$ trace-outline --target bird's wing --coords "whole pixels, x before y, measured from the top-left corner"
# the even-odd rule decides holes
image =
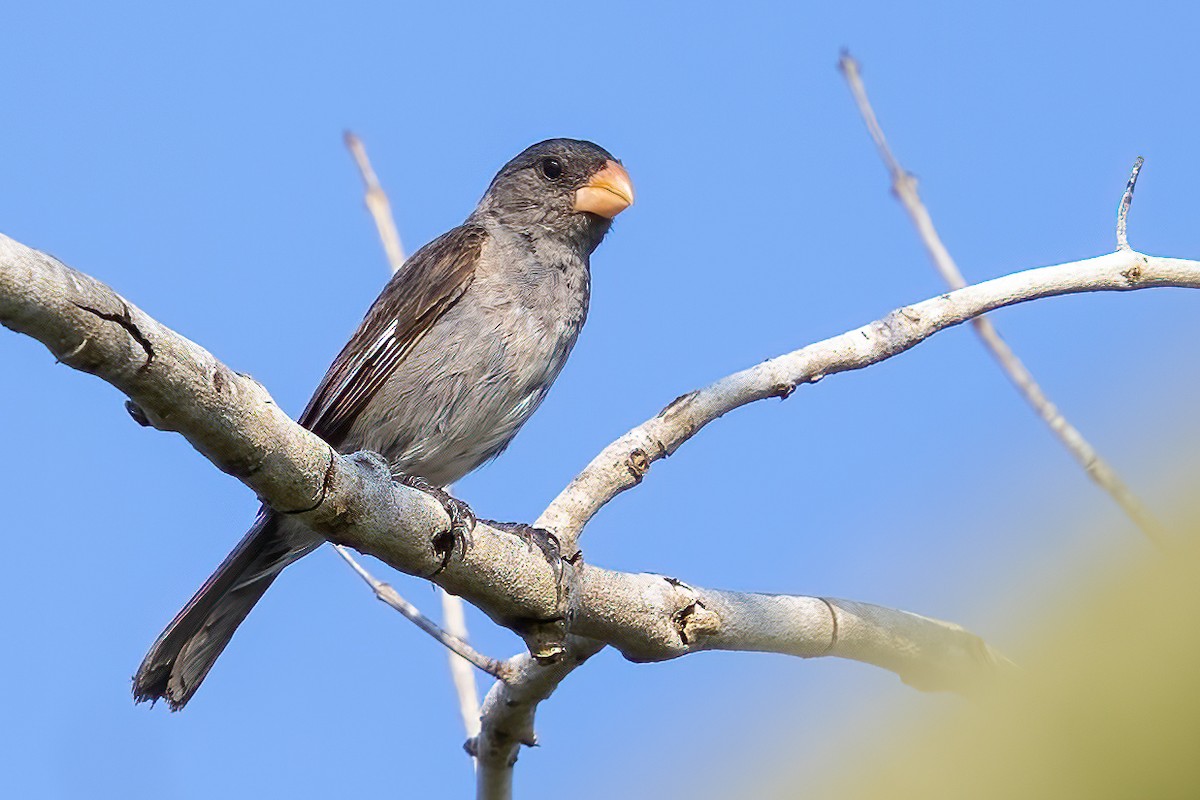
[[[441,316],[459,300],[470,285],[487,233],[479,226],[465,225],[452,230],[418,250],[392,278],[366,315],[361,325],[334,361],[298,421],[334,446],[339,446],[355,420],[415,345]]]

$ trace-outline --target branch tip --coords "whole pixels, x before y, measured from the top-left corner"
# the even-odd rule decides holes
[[[1131,250],[1127,236],[1127,220],[1137,180],[1144,161],[1143,156],[1138,156],[1134,163],[1124,192],[1121,199],[1118,210],[1116,232],[1118,250]]]
[[[1097,485],[1108,494],[1152,543],[1162,548],[1168,537],[1164,528],[1117,474],[1048,398],[1031,373],[1002,338],[989,319],[980,316],[971,322],[983,343],[1020,393]],[[891,177],[893,193],[904,207],[937,271],[953,289],[963,289],[967,282],[939,235],[929,212],[920,199],[915,178],[902,167],[889,147],[869,100],[856,62],[844,52],[840,64],[861,116]],[[1130,251],[1126,236],[1126,220],[1135,184],[1144,159],[1137,157],[1119,209],[1117,229],[1118,251]],[[1122,273],[1128,285],[1133,286],[1141,274],[1137,275]]]
[[[374,221],[391,270],[395,272],[404,264],[405,257],[400,238],[391,212],[390,203],[367,156],[365,146],[360,138],[351,131],[346,131],[343,137],[344,143],[354,159],[365,187],[364,201]]]
[[[861,116],[866,124],[870,135],[888,171],[893,184],[893,191],[901,197],[906,189],[915,192],[915,180],[901,166],[891,150],[871,104],[861,77],[861,69],[859,63],[844,49],[839,62],[839,68],[846,80]]]

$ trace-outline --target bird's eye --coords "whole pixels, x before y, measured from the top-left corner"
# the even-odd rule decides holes
[[[561,176],[563,169],[561,161],[558,158],[548,157],[541,160],[539,166],[542,173],[545,177],[551,180],[556,180]]]

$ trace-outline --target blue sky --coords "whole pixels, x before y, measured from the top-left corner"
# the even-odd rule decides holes
[[[0,230],[104,280],[151,314],[265,384],[283,407],[296,414],[387,275],[341,133],[349,127],[364,138],[411,250],[462,220],[502,163],[531,142],[557,135],[591,138],[625,160],[639,196],[593,259],[594,304],[585,334],[553,392],[507,453],[457,487],[482,517],[530,521],[596,451],[682,392],[943,290],[896,202],[834,64],[842,46],[858,56],[883,125],[969,279],[1111,251],[1115,208],[1134,156],[1147,157],[1130,224],[1132,245],[1157,254],[1200,257],[1195,40],[1197,13],[1178,4],[961,4],[726,4],[713,8],[636,4],[400,8],[398,4],[259,5],[38,4],[0,10],[5,46],[0,51]],[[241,535],[254,514],[253,494],[203,461],[182,439],[136,427],[109,386],[58,365],[34,342],[0,331],[7,557],[0,568],[0,795],[18,797],[466,796],[471,780],[442,651],[372,597],[327,548],[289,570],[255,611],[185,713],[132,706],[128,680],[153,638]],[[962,623],[1004,646],[1077,571],[1144,551],[1135,534],[1039,425],[965,329],[948,332],[887,363],[736,412],[707,429],[591,523],[581,543],[591,562],[733,589],[824,594],[892,605]],[[542,748],[521,754],[517,790],[570,785],[575,798],[726,793],[746,771],[809,760],[818,773],[839,741],[957,701],[915,694],[889,674],[850,662],[718,653],[638,667],[605,652],[563,686],[538,717]],[[1200,379],[1189,358],[1200,296],[1169,290],[1053,300],[997,313],[1000,328],[1062,408],[1165,517],[1200,438],[1194,418]],[[471,615],[478,646],[496,656],[517,652],[519,640]],[[394,575],[401,592],[432,612],[438,601],[428,582]],[[702,753],[707,772],[673,769]]]

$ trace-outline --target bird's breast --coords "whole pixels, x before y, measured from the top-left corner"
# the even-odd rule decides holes
[[[443,485],[454,481],[503,450],[542,401],[573,348],[586,317],[589,291],[586,262],[561,265],[535,259],[526,253],[491,252],[485,246],[479,269],[465,294],[422,337],[357,424],[361,447],[375,450],[396,463],[397,467]]]

